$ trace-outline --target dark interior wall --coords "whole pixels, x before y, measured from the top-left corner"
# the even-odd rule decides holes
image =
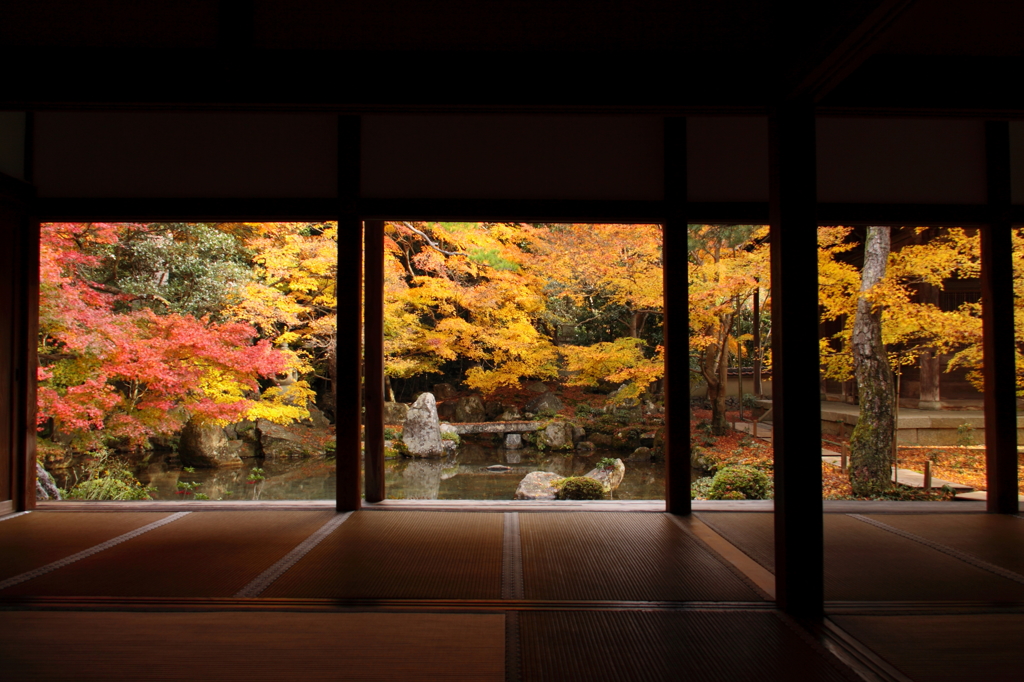
[[[362,124],[362,196],[372,198],[564,199],[660,200],[663,195],[663,135],[661,118],[650,116],[496,115],[366,115]]]
[[[818,200],[822,202],[853,202],[959,204],[984,204],[987,199],[985,166],[984,123],[979,120],[848,118],[819,117],[817,122]]]
[[[330,114],[278,113],[84,112],[42,112],[35,116],[34,145],[34,182],[41,197],[252,197],[330,198],[337,195],[337,118]]]
[[[767,202],[769,195],[768,120],[762,116],[734,117],[707,117],[696,116],[687,118],[687,165],[688,197],[689,201],[722,202],[726,201]]]
[[[250,197],[333,198],[337,192],[337,118],[331,113],[182,112],[39,112],[34,118],[34,182],[41,197]],[[362,196],[369,198],[660,200],[663,196],[663,128],[661,116],[634,115],[460,114],[367,114],[362,117]],[[821,202],[865,203],[982,204],[986,201],[983,122],[974,120],[819,117],[818,122],[818,197]],[[768,194],[767,120],[763,116],[688,117],[689,200],[707,202],[764,202]],[[1015,124],[1013,134],[1016,199],[1024,204],[1024,132]],[[7,129],[13,130],[17,114],[7,113]],[[13,147],[0,160],[17,155]]]

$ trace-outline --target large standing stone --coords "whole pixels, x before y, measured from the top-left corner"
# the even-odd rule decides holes
[[[584,475],[589,478],[599,481],[606,492],[612,492],[618,488],[622,481],[625,473],[625,467],[621,459],[615,459],[613,468],[596,468]]]
[[[236,467],[241,465],[241,451],[247,444],[242,441],[229,440],[223,427],[213,424],[201,424],[191,419],[186,424],[181,433],[178,451],[179,458],[184,466],[204,468]]]
[[[526,387],[532,392],[539,393],[544,393],[549,391],[548,386],[544,383],[540,381],[537,381]]]
[[[538,471],[527,474],[521,481],[514,495],[515,500],[555,500],[557,491],[552,484],[564,477],[554,473]]]
[[[286,459],[312,457],[324,457],[327,453],[327,444],[335,437],[329,431],[302,426],[292,425],[281,425],[262,419],[257,421],[256,426],[262,451],[265,457],[273,459]]]
[[[409,406],[408,404],[397,402],[384,402],[383,409],[383,415],[384,423],[393,425],[402,424],[408,416]]]
[[[559,397],[551,393],[546,393],[528,402],[525,407],[525,411],[535,413],[545,412],[556,413],[565,408]]]
[[[545,447],[554,450],[571,450],[573,447],[573,436],[574,432],[572,424],[556,421],[547,425],[544,430],[539,433],[539,441]]]
[[[486,420],[486,410],[482,399],[478,396],[470,396],[461,398],[456,402],[455,415],[454,421],[459,422],[481,422]]]
[[[440,429],[436,402],[432,393],[422,393],[410,408],[403,429],[403,441],[410,455],[417,457],[442,457],[444,450],[440,435]]]
[[[518,433],[509,433],[505,435],[504,448],[510,450],[521,449],[523,446],[522,436]]]

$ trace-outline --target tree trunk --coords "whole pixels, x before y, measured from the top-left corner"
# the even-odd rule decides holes
[[[890,249],[890,227],[868,226],[862,280],[852,335],[854,369],[860,400],[860,416],[851,437],[850,450],[851,457],[850,478],[854,494],[860,496],[872,495],[890,488],[895,430],[893,378],[881,336],[881,310],[875,310],[866,296],[867,292],[883,278]]]
[[[722,318],[722,322],[718,335],[718,342],[705,349],[701,372],[708,386],[708,398],[712,408],[712,434],[717,435],[724,435],[729,432],[729,425],[726,416],[728,346],[728,339],[732,326],[733,314],[725,314]]]
[[[928,348],[920,354],[920,376],[919,409],[936,410],[941,408],[940,386],[941,364],[934,348]],[[927,303],[938,307],[940,303],[940,291],[938,287],[924,282],[919,287],[919,295],[921,303]]]

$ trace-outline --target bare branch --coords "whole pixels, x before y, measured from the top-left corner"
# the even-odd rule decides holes
[[[401,224],[411,231],[423,237],[428,245],[444,255],[453,256],[468,256],[468,254],[464,252],[455,252],[447,251],[441,248],[428,235],[414,227],[408,222],[403,221]]]

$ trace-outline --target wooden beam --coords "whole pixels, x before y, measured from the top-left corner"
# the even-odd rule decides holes
[[[383,330],[384,282],[384,221],[371,220],[364,223],[364,273],[365,285],[364,329],[365,457],[365,497],[367,502],[378,502],[385,499],[383,415],[384,389]]]
[[[687,252],[688,229],[686,215],[687,186],[686,163],[686,118],[666,118],[664,123],[665,167],[665,200],[669,214],[663,225],[663,285],[665,364],[665,383],[666,511],[675,514],[689,514],[691,510],[690,483],[689,356],[688,262]]]
[[[1014,514],[1018,512],[1017,429],[1013,267],[1012,262],[1009,125],[1006,121],[986,122],[986,149],[990,222],[981,228],[981,278],[983,309],[983,366],[987,488],[987,508],[989,512]]]
[[[915,0],[877,0],[862,4],[844,20],[833,23],[820,32],[810,29],[816,38],[821,35],[822,41],[818,47],[797,63],[790,77],[794,85],[789,93],[791,97],[799,97],[818,102],[872,55],[872,44],[913,4]],[[807,14],[793,6],[786,13],[783,23],[799,26]],[[799,30],[802,38],[797,44],[805,44],[811,41],[806,38],[809,29],[805,26]]]
[[[362,221],[356,212],[359,183],[361,121],[359,117],[339,116],[339,197],[341,201],[338,219],[337,315],[336,382],[336,467],[337,487],[336,507],[338,511],[352,511],[360,509],[362,494],[361,457],[362,414]]]
[[[813,107],[809,101],[781,104],[773,109],[769,118],[771,219],[770,226],[773,373],[776,593],[779,607],[794,616],[818,618],[823,614],[823,538],[818,347],[818,317],[815,134]]]

